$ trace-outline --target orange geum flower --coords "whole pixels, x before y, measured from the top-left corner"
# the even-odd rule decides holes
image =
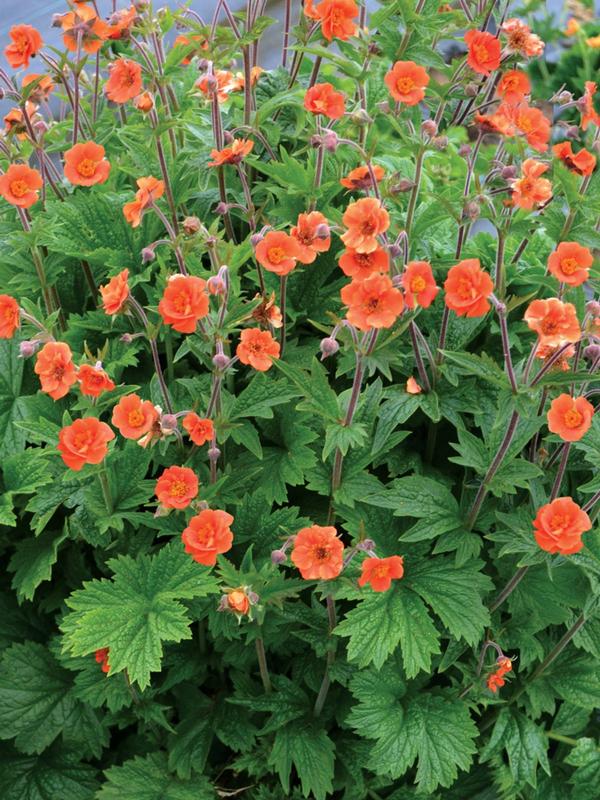
[[[568,169],[582,176],[587,176],[592,174],[596,165],[596,157],[584,148],[575,154],[572,149],[571,142],[566,141],[558,144],[554,145],[552,149],[555,156],[563,162]]]
[[[329,251],[331,242],[328,223],[326,217],[318,211],[299,214],[296,226],[292,227],[290,234],[298,243],[299,253],[296,259],[304,264],[309,264],[314,262],[319,253]]]
[[[338,576],[342,572],[344,544],[338,537],[335,527],[314,525],[302,529],[296,534],[291,555],[291,560],[298,569],[304,579],[312,579],[329,580]]]
[[[75,185],[89,186],[105,182],[109,176],[111,165],[105,158],[105,150],[103,146],[90,141],[76,144],[64,153],[65,164],[64,171],[66,179]]]
[[[560,437],[563,441],[570,442],[579,441],[587,432],[591,425],[595,407],[583,396],[575,398],[564,392],[553,400],[547,415],[547,421],[549,430]]]
[[[501,27],[501,31],[506,35],[507,41],[507,48],[511,51],[526,57],[532,57],[542,55],[545,46],[540,37],[532,33],[528,25],[517,18],[512,18],[505,21]]]
[[[213,91],[212,86],[216,90],[218,102],[223,103],[228,99],[232,84],[233,75],[230,71],[216,70],[214,75],[204,75],[195,85],[204,95],[210,98]]]
[[[561,346],[553,346],[538,342],[534,357],[542,359],[545,362],[553,357],[559,349],[562,351],[558,359],[554,361],[551,367],[554,371],[568,371],[570,368],[569,359],[573,358],[575,354],[575,347],[572,345],[562,350]]]
[[[5,125],[4,129],[6,134],[15,134],[19,140],[24,140],[28,138],[29,134],[29,129],[27,125],[25,117],[21,108],[14,107],[3,118]],[[42,118],[36,112],[36,106],[31,102],[27,101],[26,106],[26,111],[30,124],[33,125]]]
[[[183,509],[189,506],[198,493],[198,479],[193,470],[188,467],[172,466],[163,471],[156,483],[155,494],[162,507],[173,509]]]
[[[27,99],[35,103],[39,103],[43,100],[47,100],[54,88],[51,78],[47,75],[33,73],[29,73],[22,78],[22,89],[24,90],[29,86],[34,83],[36,84],[27,91]]]
[[[164,181],[156,179],[152,176],[148,176],[137,179],[138,190],[135,196],[135,200],[125,204],[123,207],[123,213],[127,221],[134,227],[138,227],[141,221],[144,211],[164,194],[165,187]]]
[[[578,286],[589,279],[589,269],[593,263],[593,255],[589,249],[575,242],[561,242],[548,258],[548,271],[561,282],[573,286]]]
[[[11,296],[4,294],[0,294],[0,339],[8,339],[13,337],[15,332],[19,328],[20,322],[20,308],[18,302]]]
[[[479,259],[467,259],[460,262],[449,270],[444,286],[446,306],[455,312],[458,316],[473,317],[479,317],[485,315],[490,309],[489,297],[493,291],[493,283],[490,275],[481,268]]]
[[[535,539],[540,548],[552,554],[557,553],[568,555],[579,552],[583,547],[581,537],[583,533],[591,529],[592,523],[587,513],[569,497],[560,497],[545,505],[540,508],[533,523]]]
[[[173,275],[169,280],[158,306],[159,313],[166,324],[170,325],[177,331],[181,333],[192,333],[196,330],[197,322],[209,313],[209,302],[206,290],[206,281],[196,276]]]
[[[415,378],[411,376],[407,380],[405,388],[407,393],[414,395],[422,393],[422,388],[415,379]]]
[[[575,18],[571,17],[566,21],[568,22],[564,31],[565,36],[569,37],[574,36],[578,33],[581,28],[580,24]]]
[[[500,65],[501,46],[498,39],[490,33],[473,29],[468,31],[464,35],[464,40],[468,48],[467,62],[473,71],[483,75],[487,76],[493,71],[497,69]]]
[[[402,276],[402,287],[404,291],[404,298],[409,309],[413,309],[417,304],[423,308],[427,308],[431,305],[439,291],[439,287],[436,285],[431,266],[427,261],[413,261],[408,263]]]
[[[230,527],[234,520],[233,515],[221,510],[205,509],[189,520],[189,524],[182,533],[182,539],[186,553],[190,554],[195,561],[205,566],[215,566],[218,555],[230,551],[233,541],[233,534]]]
[[[124,58],[119,58],[109,66],[110,73],[105,88],[107,98],[111,101],[119,104],[123,104],[139,95],[142,90],[142,68],[137,62]]]
[[[236,349],[236,354],[242,364],[249,365],[258,371],[264,372],[270,369],[274,358],[279,358],[280,352],[280,344],[274,340],[270,332],[253,328],[243,330],[240,335],[240,341]]]
[[[350,190],[365,190],[372,187],[372,183],[371,174],[367,166],[359,166],[353,170],[340,180],[341,185]],[[377,182],[381,181],[385,174],[383,167],[375,164],[372,168],[373,176]]]
[[[596,82],[586,81],[584,94],[582,98],[583,104],[583,108],[581,111],[581,127],[584,132],[587,128],[590,122],[600,127],[600,114],[597,113],[594,106],[594,96],[596,92]],[[598,37],[599,41],[599,47],[600,45],[600,37]]]
[[[192,442],[197,446],[201,446],[212,439],[214,435],[214,425],[212,420],[207,418],[202,418],[197,414],[193,412],[189,412],[183,419],[183,426]]]
[[[128,279],[129,273],[128,269],[124,269],[117,275],[110,279],[107,284],[99,288],[103,303],[103,308],[106,314],[113,315],[122,310],[129,297],[130,292],[128,284]]]
[[[526,210],[537,208],[547,203],[552,197],[552,186],[549,180],[540,176],[548,170],[548,165],[533,159],[527,159],[522,163],[522,176],[511,183],[513,203]]]
[[[368,253],[377,249],[379,245],[376,237],[385,232],[389,226],[389,215],[378,199],[372,198],[361,198],[348,206],[343,216],[343,223],[348,230],[340,237],[347,248],[351,248],[360,253]]]
[[[266,326],[270,326],[274,328],[281,328],[283,324],[283,320],[281,310],[276,304],[275,299],[275,294],[273,291],[269,297],[265,297],[258,293],[254,299],[260,301],[258,305],[252,310],[251,318],[261,325]]]
[[[34,370],[39,377],[42,391],[47,394],[55,400],[62,398],[68,393],[71,386],[77,381],[76,370],[72,360],[72,353],[70,347],[64,342],[47,342],[37,354]]]
[[[363,279],[374,273],[381,273],[389,271],[389,254],[383,247],[378,247],[374,250],[367,253],[360,253],[348,247],[342,254],[339,259],[339,266],[346,275],[353,278]]]
[[[531,85],[527,74],[521,70],[515,69],[504,72],[496,88],[496,94],[508,103],[517,103],[523,101],[526,96],[530,94],[531,90]]]
[[[84,364],[80,366],[77,372],[77,380],[79,383],[82,394],[93,397],[97,397],[106,391],[111,391],[115,388],[115,384],[110,378],[99,362],[96,365]]]
[[[69,51],[76,52],[79,46],[86,52],[91,54],[95,53],[101,48],[104,41],[110,36],[110,26],[98,17],[96,10],[83,3],[78,3],[72,10],[60,17],[60,24],[63,31],[63,41]]]
[[[486,681],[487,688],[493,693],[495,694],[499,688],[503,687],[506,683],[503,677],[496,672],[495,672],[489,676]]]
[[[136,394],[130,394],[121,398],[118,403],[114,406],[112,416],[112,423],[120,432],[124,438],[137,440],[152,430],[159,418],[159,410],[149,401],[144,401]]]
[[[12,68],[16,69],[23,67],[27,68],[31,57],[36,55],[43,45],[42,37],[37,30],[29,25],[21,24],[12,27],[9,32],[9,36],[12,41],[5,49],[4,53],[7,60]]]
[[[392,580],[402,578],[404,573],[403,562],[403,557],[399,556],[393,556],[385,558],[370,557],[363,560],[361,567],[361,575],[358,581],[359,586],[363,587],[369,583],[373,591],[378,592],[383,592],[389,590]]]
[[[341,291],[341,298],[343,303],[348,306],[347,318],[350,323],[361,330],[388,328],[392,326],[404,309],[404,301],[401,291],[394,287],[392,281],[387,275],[374,273],[363,280],[354,279],[351,283],[343,287]]]
[[[503,103],[495,113],[502,115],[513,124],[515,131],[524,135],[529,145],[540,153],[547,150],[551,124],[549,119],[538,109],[530,106],[525,102],[515,104]]]
[[[60,431],[58,449],[66,466],[75,471],[81,470],[85,464],[100,464],[107,454],[107,443],[115,438],[115,434],[107,424],[93,417],[76,420],[70,425],[65,427]]]
[[[251,607],[250,599],[243,588],[230,590],[225,596],[225,608],[241,616],[247,616]]]
[[[411,61],[397,61],[386,74],[384,80],[392,96],[395,100],[408,106],[413,106],[422,101],[425,95],[425,91],[430,79],[425,69]]]
[[[149,113],[155,106],[154,98],[150,91],[144,91],[133,99],[133,104],[136,109],[141,112],[145,114]]]
[[[575,307],[570,303],[566,303],[556,298],[538,299],[531,302],[526,311],[524,318],[529,328],[538,333],[540,343],[552,347],[562,346],[567,343],[575,343],[582,337]]]
[[[109,657],[109,648],[103,648],[95,651],[95,659],[97,663],[101,665],[102,672],[107,674],[110,670]]]
[[[230,164],[234,165],[239,164],[252,150],[255,143],[251,140],[245,140],[234,138],[230,145],[221,150],[212,149],[210,154],[213,161],[209,162],[207,166],[221,166],[225,164]]]
[[[194,34],[180,34],[175,39],[173,45],[178,46],[193,48],[187,56],[183,57],[181,63],[184,65],[188,65],[193,57],[209,49],[209,42],[205,36]]]
[[[301,253],[300,246],[297,239],[281,231],[269,231],[256,247],[255,252],[256,260],[268,271],[280,276],[284,276],[290,273],[295,267]]]
[[[21,208],[28,208],[37,202],[39,195],[39,191],[43,184],[41,174],[35,169],[31,168],[25,164],[11,164],[5,173],[0,178],[0,194],[5,200],[11,204]]]
[[[345,41],[356,33],[357,27],[354,21],[359,16],[359,10],[357,4],[352,0],[322,0],[313,10],[314,15],[320,20],[322,33],[325,39],[331,41],[335,38]]]
[[[126,38],[129,34],[135,22],[138,12],[133,4],[127,9],[121,9],[113,13],[109,19],[109,31],[108,38],[112,40],[117,40]]]
[[[600,49],[600,35],[595,35],[597,36],[590,37],[586,39],[586,45],[592,49]]]
[[[511,120],[499,109],[492,114],[487,115],[476,112],[474,116],[474,121],[482,133],[492,133],[507,136],[513,136],[515,133],[515,127]]]
[[[317,83],[308,89],[305,94],[304,101],[304,108],[315,115],[323,115],[331,119],[337,119],[343,116],[345,112],[345,102],[343,94],[335,90],[331,83]]]

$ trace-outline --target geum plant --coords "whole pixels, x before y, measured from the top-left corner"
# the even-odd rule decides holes
[[[5,800],[203,800],[218,797],[372,800],[503,798],[593,800],[599,796],[600,756],[594,707],[600,704],[600,536],[593,528],[599,505],[600,418],[594,412],[600,354],[600,308],[593,250],[599,247],[600,180],[596,168],[600,122],[593,79],[594,50],[577,62],[578,93],[549,95],[531,64],[544,66],[544,43],[507,3],[394,0],[371,13],[351,0],[286,3],[280,67],[260,69],[261,35],[271,23],[260,0],[237,14],[222,0],[209,20],[188,9],[155,9],[145,1],[123,9],[75,1],[51,22],[62,29],[64,48],[52,48],[27,22],[12,28],[0,78],[10,109],[0,147],[1,240],[2,550],[5,561],[0,598],[0,796]]]

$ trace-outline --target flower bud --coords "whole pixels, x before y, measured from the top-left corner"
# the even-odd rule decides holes
[[[573,94],[568,91],[564,90],[561,92],[552,99],[561,105],[567,104],[573,101]]]
[[[218,88],[218,80],[214,75],[210,74],[206,78],[206,87],[207,91],[211,92],[215,92]]]
[[[62,16],[63,15],[56,13],[52,15],[51,20],[51,27],[54,27],[58,28],[62,27]]]
[[[423,134],[432,137],[436,135],[438,131],[438,126],[434,120],[428,119],[423,122],[421,126],[421,130]]]
[[[229,366],[231,359],[224,353],[216,353],[212,360],[213,364],[218,370],[223,371]]]
[[[339,344],[334,338],[330,337],[326,337],[321,340],[320,345],[320,350],[322,354],[323,359],[327,357],[331,356],[335,354],[339,351]]]
[[[208,455],[210,462],[214,462],[218,461],[219,457],[220,457],[221,453],[220,449],[217,447],[212,447],[208,449]]]
[[[566,125],[563,132],[566,138],[575,140],[579,138],[579,130],[578,126],[574,125]]]
[[[35,132],[43,136],[49,129],[49,125],[44,119],[39,119],[34,122],[33,127]]]
[[[464,143],[459,147],[458,151],[458,155],[464,158],[466,158],[470,156],[471,152],[471,148],[469,144]]]
[[[323,143],[323,141],[322,137],[316,134],[311,136],[309,142],[311,146],[312,147],[316,149],[320,147]]]
[[[209,60],[205,58],[201,58],[200,60],[199,58],[197,65],[198,71],[203,73],[207,71],[209,66]]]
[[[479,91],[479,87],[476,83],[470,82],[465,87],[464,92],[467,97],[476,97]]]
[[[154,107],[154,99],[152,93],[145,91],[134,98],[133,103],[135,108],[136,108],[143,113],[149,113]]]
[[[475,201],[473,200],[466,203],[463,210],[463,215],[471,220],[476,220],[479,216],[481,212],[481,206]]]
[[[583,351],[583,355],[585,359],[594,362],[600,357],[600,344],[589,344]]]
[[[226,596],[228,609],[240,615],[247,615],[250,609],[250,602],[246,592],[242,589],[236,589],[229,592]]]
[[[168,435],[172,433],[177,429],[178,425],[177,417],[173,414],[163,414],[160,419],[160,429],[163,434]]]
[[[330,130],[327,130],[322,140],[324,148],[329,152],[335,152],[338,146],[339,138],[335,132]]]
[[[587,313],[595,317],[600,315],[600,301],[595,300],[591,300],[586,304],[585,309]]]
[[[274,564],[281,564],[285,562],[287,558],[285,551],[281,549],[276,549],[271,552],[271,562]]]
[[[378,103],[377,104],[377,108],[381,113],[386,114],[390,113],[391,109],[390,104],[388,101],[383,101]]]
[[[510,165],[504,167],[501,171],[501,175],[502,179],[508,182],[514,180],[517,174],[517,169],[514,165]]]
[[[325,223],[320,223],[315,230],[315,238],[322,240],[326,240],[330,238],[330,231],[329,226]]]
[[[256,248],[261,241],[263,240],[264,236],[260,233],[256,233],[251,236],[250,241],[253,248]]]
[[[221,295],[225,293],[226,289],[226,285],[224,280],[218,275],[214,275],[207,279],[207,289],[211,295]]]
[[[449,141],[447,136],[436,136],[431,139],[431,143],[436,149],[441,151],[445,150],[448,145]]]
[[[156,258],[155,253],[153,247],[144,247],[141,252],[142,263],[145,264],[152,262]]]
[[[363,126],[369,124],[373,122],[372,118],[369,115],[364,109],[360,109],[349,115],[350,120],[357,126]]]
[[[125,344],[131,344],[134,340],[134,338],[132,334],[128,333],[124,333],[120,338],[120,341]]]
[[[188,216],[183,220],[182,225],[183,230],[186,235],[190,236],[196,233],[201,229],[202,225],[201,221],[197,217],[193,216]]]
[[[394,275],[392,279],[392,283],[395,288],[399,288],[402,287],[403,283],[403,276],[401,275]]]
[[[22,358],[28,358],[34,355],[39,348],[40,342],[36,340],[28,340],[22,341],[19,345],[19,356]]]
[[[224,143],[227,144],[231,144],[234,140],[235,136],[228,131],[224,131],[223,135]]]
[[[224,202],[219,202],[215,208],[215,213],[219,215],[223,216],[229,213],[230,207],[230,205]]]
[[[411,180],[407,178],[402,178],[396,182],[389,187],[389,191],[392,195],[396,194],[403,193],[410,191],[415,187],[415,183]]]

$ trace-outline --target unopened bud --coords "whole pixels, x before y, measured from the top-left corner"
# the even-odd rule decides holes
[[[192,235],[196,233],[201,229],[202,225],[201,221],[197,217],[193,216],[188,216],[183,220],[182,225],[185,235]]]
[[[310,137],[309,142],[311,146],[312,147],[316,149],[322,146],[323,142],[322,136],[315,134]]]
[[[231,144],[234,140],[235,136],[228,131],[224,131],[223,135],[224,143],[227,144]]]
[[[464,158],[466,158],[470,156],[471,152],[471,148],[469,144],[464,143],[459,147],[458,151],[458,155]]]
[[[415,182],[407,178],[401,178],[401,179],[392,184],[389,188],[389,192],[393,195],[410,191],[415,187]]]
[[[322,240],[326,240],[330,238],[330,231],[329,226],[325,223],[320,223],[315,230],[315,238]]]
[[[389,254],[392,259],[399,257],[402,252],[402,249],[398,244],[394,243],[390,245],[389,244],[388,250]]]
[[[286,552],[280,549],[276,549],[271,552],[271,562],[274,564],[283,564],[287,559]]]
[[[339,343],[332,337],[326,337],[321,340],[320,345],[320,349],[323,358],[331,356],[335,354],[339,351]]]
[[[517,173],[517,169],[514,165],[510,165],[504,167],[501,171],[501,176],[503,180],[508,181],[512,181],[516,177]]]
[[[144,247],[141,252],[142,263],[145,264],[152,262],[155,258],[155,253],[153,247]]]
[[[202,58],[198,60],[197,67],[199,72],[206,72],[209,66],[209,62],[206,58]]]
[[[350,119],[354,124],[358,126],[362,126],[367,125],[374,121],[364,109],[360,109],[350,114]]]
[[[585,112],[587,107],[587,102],[585,97],[581,97],[575,101],[575,107],[581,112]]]
[[[445,149],[448,145],[449,141],[447,136],[436,136],[431,139],[431,143],[436,149],[441,151]]]
[[[218,370],[223,371],[229,366],[231,359],[224,353],[216,353],[212,360],[213,364]]]
[[[215,213],[219,215],[223,216],[229,213],[230,207],[227,203],[220,201],[215,208]]]
[[[205,85],[207,90],[211,92],[215,92],[218,88],[218,80],[214,75],[210,74],[206,76],[206,81]]]
[[[178,425],[177,417],[173,414],[163,414],[160,419],[160,426],[162,433],[167,435],[173,433],[177,429]]]
[[[323,137],[322,141],[325,149],[329,152],[335,152],[338,146],[339,138],[334,131],[328,130]]]
[[[585,359],[594,362],[600,358],[600,344],[589,344],[583,351],[583,355]]]
[[[250,241],[253,248],[256,248],[261,241],[263,240],[264,236],[260,233],[256,233],[251,236]]]
[[[378,103],[377,104],[377,108],[381,113],[386,114],[390,113],[391,109],[390,105],[388,101],[383,101]]]
[[[585,308],[586,312],[594,317],[600,316],[600,301],[595,300],[591,300],[586,304]]]
[[[357,549],[365,551],[372,551],[376,548],[375,542],[371,539],[367,538],[360,542],[356,545]]]
[[[154,101],[153,97],[151,93],[146,91],[135,97],[133,101],[134,107],[143,113],[149,113],[154,107]]]
[[[579,138],[579,130],[578,126],[574,125],[567,125],[564,129],[564,134],[566,138],[575,140]]]
[[[428,119],[423,122],[421,126],[421,130],[423,134],[432,137],[436,135],[438,131],[438,126],[434,120]]]
[[[218,461],[219,457],[220,457],[221,453],[220,449],[217,447],[212,447],[208,449],[208,455],[210,462],[214,462]]]
[[[467,97],[476,97],[479,91],[479,87],[476,83],[470,82],[465,87],[464,92]]]
[[[134,340],[134,338],[132,334],[128,333],[124,333],[120,338],[120,341],[125,344],[131,344]]]
[[[565,105],[573,101],[573,94],[570,92],[565,90],[556,95],[554,99],[561,105]]]
[[[28,358],[34,355],[40,346],[40,342],[36,340],[28,340],[22,341],[19,345],[19,354],[21,358]]]
[[[37,119],[33,125],[34,131],[39,134],[43,135],[49,130],[49,126],[47,122],[42,119]]]
[[[476,220],[479,216],[481,212],[480,204],[473,200],[466,203],[463,210],[463,215],[468,218],[472,220]]]
[[[211,295],[220,295],[224,294],[226,290],[226,286],[225,282],[219,275],[214,275],[207,279],[207,289]]]
[[[59,28],[62,27],[62,15],[57,13],[56,13],[52,15],[51,20],[51,27],[55,27]]]
[[[255,605],[259,603],[260,599],[258,594],[252,590],[248,590],[247,593],[248,600],[249,600],[251,605]]]
[[[382,51],[378,44],[374,42],[370,42],[368,46],[368,53],[375,56],[379,55],[383,52]]]

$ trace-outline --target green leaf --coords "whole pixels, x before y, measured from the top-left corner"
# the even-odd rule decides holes
[[[228,419],[251,418],[260,417],[269,419],[273,417],[272,407],[285,403],[298,396],[298,392],[291,388],[286,380],[274,380],[263,373],[256,373],[248,385],[235,399],[229,411]]]
[[[84,584],[84,588],[71,594],[66,602],[71,611],[64,619],[61,626],[64,635],[63,650],[77,656],[90,654],[101,648],[110,648],[110,675],[126,669],[131,681],[136,681],[143,690],[150,682],[150,673],[160,670],[163,651],[163,642],[177,642],[191,637],[190,620],[185,607],[179,600],[204,597],[218,591],[215,579],[185,553],[180,542],[172,542],[153,556],[141,555],[134,559],[128,556],[122,556],[107,562],[114,573],[113,579],[94,580]]]
[[[49,529],[37,538],[29,537],[17,543],[15,551],[8,565],[9,570],[14,573],[11,585],[16,591],[20,602],[24,600],[32,600],[36,589],[43,582],[51,579],[53,565],[57,562],[59,545],[67,538],[68,533],[66,529],[61,534]]]
[[[0,796],[5,800],[93,800],[98,784],[96,777],[96,770],[90,765],[80,762],[76,755],[53,748],[47,750],[39,756],[25,756],[9,747],[3,745],[0,749]]]
[[[322,456],[324,462],[331,453],[338,449],[345,456],[350,448],[360,447],[364,445],[367,437],[367,431],[365,427],[359,423],[354,423],[348,426],[339,423],[327,426],[324,446]]]
[[[570,751],[565,759],[565,763],[577,768],[569,779],[569,783],[573,786],[572,795],[572,800],[596,800],[600,781],[600,748],[595,740],[584,737],[579,739],[576,746]]]
[[[326,795],[333,791],[334,758],[334,745],[324,730],[314,724],[295,723],[284,727],[277,731],[268,763],[276,769],[285,792],[289,794],[290,784],[290,772],[294,765],[301,782],[303,795],[308,798],[311,793],[316,800],[325,800]]]
[[[508,378],[504,372],[491,357],[484,353],[480,355],[469,353],[444,351],[443,355],[451,364],[456,366],[456,371],[460,374],[473,375],[480,378],[486,382],[501,388],[509,388]]]
[[[169,737],[169,749],[168,762],[169,770],[177,773],[178,777],[187,779],[191,777],[192,771],[201,773],[204,769],[214,735],[213,716],[214,702],[196,692],[193,696],[193,712],[188,716],[184,717],[177,726],[174,733]]]
[[[348,648],[348,658],[362,668],[372,663],[379,669],[390,655],[400,646],[405,670],[408,677],[412,677],[422,670],[429,670],[431,666],[431,655],[439,653],[439,637],[425,606],[421,599],[405,587],[395,586],[383,593],[371,593],[346,615],[344,619],[334,630],[338,636],[349,637]]]
[[[549,776],[550,770],[547,753],[548,743],[543,728],[521,713],[515,710],[502,709],[496,722],[489,741],[482,753],[481,758],[485,762],[493,754],[499,751],[505,750],[508,756],[511,772],[515,782],[519,787],[526,783],[535,788],[537,784],[537,769],[539,764]]]
[[[136,757],[118,766],[112,767],[105,772],[106,780],[97,795],[97,800],[216,800],[216,793],[206,777],[198,776],[183,780],[169,773],[166,756],[162,753],[155,753],[144,757]]]

